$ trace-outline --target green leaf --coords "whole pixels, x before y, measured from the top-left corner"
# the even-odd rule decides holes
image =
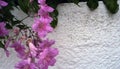
[[[58,13],[57,9],[55,9],[54,12],[50,13],[50,14],[53,19],[52,23],[51,21],[51,26],[54,28],[57,26],[58,18],[57,19]]]
[[[9,4],[6,6],[2,8],[5,8],[11,10],[13,10],[13,6],[15,6],[14,1],[15,0],[4,0]]]
[[[27,14],[28,14],[29,4],[29,0],[18,0],[18,3],[22,11],[26,13]]]
[[[94,10],[98,7],[99,3],[98,5],[98,0],[87,0],[87,6],[91,9],[89,10]]]
[[[12,29],[13,28],[10,24],[6,24],[6,28],[8,29]]]
[[[117,0],[103,0],[103,2],[108,10],[112,13],[114,14],[114,13],[118,12],[119,8],[119,6],[117,2]]]
[[[79,2],[79,1],[80,0],[73,0],[73,4],[74,2],[77,6]]]
[[[17,20],[12,22],[12,26],[14,26],[21,23],[21,21]]]
[[[54,29],[56,27],[58,23],[58,19],[57,18],[55,19],[51,22],[51,25]]]
[[[4,44],[0,41],[0,48],[4,48]]]
[[[52,0],[47,0],[47,4],[55,9],[56,9],[59,2],[59,0],[54,0],[50,1]]]
[[[30,8],[31,8],[33,12],[37,13],[39,9],[39,7],[36,1],[34,1],[30,4]]]
[[[68,2],[72,2],[76,4],[77,6],[79,2],[79,0],[67,0]]]
[[[49,14],[53,17],[57,17],[58,15],[59,14],[57,9],[56,9],[51,13]]]
[[[0,39],[5,39],[5,37],[0,37]]]
[[[0,11],[0,13],[1,13],[3,17],[2,18],[3,21],[8,21],[8,22],[13,20],[14,16],[11,14],[10,9],[8,6],[4,8]],[[9,10],[9,11],[8,12],[8,10]]]

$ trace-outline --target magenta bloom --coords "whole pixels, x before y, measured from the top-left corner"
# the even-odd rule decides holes
[[[31,55],[34,57],[35,57],[37,53],[37,48],[32,44],[34,43],[29,43],[29,47]]]
[[[5,28],[6,24],[4,22],[0,22],[0,35],[1,37],[4,36],[8,35],[9,31]]]
[[[20,29],[18,28],[14,28],[13,32],[14,32],[15,35],[19,35]]]
[[[15,69],[36,69],[36,67],[34,63],[31,63],[31,59],[26,59],[28,60],[23,60],[19,62],[19,63],[15,65]]]
[[[8,5],[8,3],[4,1],[0,0],[0,7],[3,6],[3,7]]]
[[[38,3],[42,5],[46,4],[46,0],[38,0]]]
[[[51,18],[49,14],[50,13],[43,11],[45,10],[39,9],[38,11],[38,15],[42,16],[40,18],[40,19],[42,22],[51,23],[53,20],[52,16]]]
[[[46,5],[41,5],[39,10],[38,11],[38,15],[43,16],[49,16],[49,12],[53,12],[55,10],[51,7]]]
[[[22,58],[25,57],[26,53],[25,54],[25,49],[24,45],[20,45],[22,44],[18,41],[15,41],[11,46],[12,49],[13,47],[18,54],[18,57]]]
[[[39,62],[37,65],[38,68],[41,69],[48,69],[48,65],[44,64],[42,63],[44,62]]]
[[[58,55],[58,50],[55,48],[48,48],[44,49],[43,53],[42,51],[39,57],[39,59],[38,63],[40,67],[50,66],[54,66],[54,65],[56,61],[55,56]],[[39,68],[42,69],[48,69],[46,68]]]
[[[40,22],[45,22],[50,24],[53,20],[53,18],[48,15],[43,15],[45,16],[41,16],[40,20],[42,21]]]
[[[51,23],[53,19],[54,18],[50,17],[49,12],[53,12],[55,10],[51,7],[46,5],[41,5],[39,10],[38,11],[38,15],[42,16],[40,17],[41,21],[48,22],[46,23]]]
[[[47,33],[51,32],[53,29],[50,25],[50,24],[42,22],[41,21],[41,20],[36,18],[35,21],[36,22],[32,25],[32,29],[36,32],[38,33],[39,37],[45,37]]]
[[[45,5],[41,5],[40,8],[42,10],[45,12],[53,12],[54,10],[54,9],[46,4]]]
[[[42,41],[42,43],[40,45],[41,48],[44,49],[50,47],[54,44],[55,44],[55,41],[53,40],[47,40],[49,39]]]

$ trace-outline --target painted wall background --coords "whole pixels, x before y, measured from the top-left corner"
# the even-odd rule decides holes
[[[49,34],[48,38],[54,39],[56,40],[56,44],[53,46],[58,48],[60,52],[59,51],[59,55],[55,58],[57,58],[57,62],[55,66],[54,67],[50,67],[50,69],[120,69],[120,9],[119,12],[117,14],[113,15],[109,13],[108,12],[104,6],[102,2],[99,2],[99,7],[94,11],[93,12],[89,10],[89,8],[85,5],[87,4],[82,2],[78,4],[81,6],[79,7],[71,3],[70,4],[64,3],[66,4],[60,4],[58,7],[59,12],[58,21],[59,19],[58,25],[53,32],[54,33]],[[14,65],[18,60],[15,53],[11,50],[11,54],[9,58],[6,58],[2,49],[0,49],[0,69],[13,69]],[[24,13],[16,9],[15,11],[12,11],[14,15],[16,15],[17,18],[21,19],[26,16]],[[24,22],[30,25],[33,23],[33,19],[31,18],[27,18]],[[119,3],[120,5],[120,0]]]

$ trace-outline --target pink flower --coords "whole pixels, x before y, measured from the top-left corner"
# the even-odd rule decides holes
[[[38,0],[38,3],[42,5],[46,4],[46,0]]]
[[[41,16],[40,20],[42,21],[40,22],[45,22],[50,24],[53,20],[53,18],[48,15],[44,15],[46,16]]]
[[[18,54],[18,57],[23,58],[25,58],[26,52],[25,54],[25,49],[24,45],[20,45],[22,44],[18,41],[15,41],[11,46],[12,49],[13,47]]]
[[[54,9],[46,4],[44,5],[40,5],[40,9],[44,11],[45,12],[53,12],[54,10]]]
[[[37,48],[33,45],[34,44],[30,42],[29,45],[30,52],[33,57],[35,57],[37,53]]]
[[[43,67],[43,68],[40,68],[41,69],[46,69],[48,68],[44,68],[45,66],[47,67],[48,66],[54,66],[54,65],[56,61],[55,56],[58,55],[58,50],[55,48],[48,48],[44,49],[43,53],[42,51],[39,57],[39,59],[38,63],[40,67]]]
[[[37,47],[38,51],[37,49],[37,53],[36,57],[39,58],[39,56],[40,56],[42,51],[44,51],[44,49],[49,48],[56,42],[54,40],[50,40],[46,39],[47,40],[44,40],[40,43],[39,44]]]
[[[13,33],[14,31],[15,35],[19,35],[20,29],[18,28],[14,28]]]
[[[41,22],[42,21],[46,21],[44,22],[50,23],[54,20],[52,19],[54,18],[50,17],[49,13],[43,10],[44,9],[39,9],[38,11],[38,15],[40,15]]]
[[[45,10],[39,9],[38,11],[38,15],[42,16],[47,15],[49,15],[49,13],[44,11]]]
[[[48,65],[46,65],[41,62],[40,61],[37,65],[38,68],[41,69],[48,69]]]
[[[38,15],[43,16],[49,16],[49,13],[54,11],[54,9],[46,4],[44,5],[40,5],[40,9],[38,11]]]
[[[31,58],[26,59],[28,60],[23,60],[21,61],[17,64],[15,66],[16,69],[36,69],[36,67],[34,63],[31,63]]]
[[[0,35],[1,37],[4,36],[8,35],[9,31],[5,28],[6,24],[4,22],[0,22]]]
[[[50,25],[50,24],[42,22],[41,21],[41,20],[37,18],[36,17],[35,22],[32,26],[32,29],[36,32],[38,33],[39,37],[45,37],[47,33],[51,32],[53,29]]]
[[[7,2],[0,0],[0,7],[3,6],[7,6],[9,4]]]
[[[42,41],[40,45],[41,48],[44,49],[50,47],[54,44],[55,44],[55,41],[53,40],[47,40],[49,39]]]

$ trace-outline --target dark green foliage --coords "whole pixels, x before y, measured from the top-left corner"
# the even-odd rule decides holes
[[[13,10],[12,6],[14,5],[10,4],[13,2],[11,2],[7,5],[9,6],[4,7],[1,9],[0,10],[0,15],[1,13],[0,20],[1,21],[9,21],[13,20],[13,16],[14,17],[11,13],[10,10]]]
[[[51,23],[51,25],[54,29],[57,25],[58,21],[57,15],[58,17],[58,12],[56,8],[54,11],[54,13],[53,11],[50,15],[52,16],[53,20]]]
[[[13,7],[19,8],[16,6],[19,5],[19,6],[23,12],[26,12],[24,13],[29,14],[29,12],[35,12],[36,13],[37,12],[39,8],[37,2],[37,0],[35,0],[31,3],[29,3],[29,0],[6,0],[7,3],[8,1],[8,5],[7,6],[2,8],[1,10],[0,8],[0,22],[4,21],[6,23],[6,27],[7,29],[11,29],[15,26],[19,27],[21,29],[27,29],[28,28],[27,25],[21,25],[21,20],[16,19],[14,16],[14,15],[11,14],[10,10],[14,10]],[[19,4],[16,4],[17,3]],[[14,19],[16,20],[13,20]]]
[[[10,11],[13,10],[13,6],[17,6],[15,5],[13,0],[6,0],[7,3],[8,1],[8,5],[6,7],[2,7],[2,9],[0,9],[0,15],[1,13],[0,18],[1,23],[2,21],[6,22],[6,28],[8,29],[12,29],[13,27],[11,23],[12,23],[14,17],[11,13]]]
[[[67,0],[68,2],[72,2],[76,4],[77,6],[79,2],[79,0]]]
[[[11,23],[7,23],[6,26],[7,29],[12,29],[14,27],[9,24]]]
[[[0,48],[4,48],[4,44],[0,41]]]
[[[33,1],[30,5],[31,10],[36,13],[37,13],[39,8],[37,2],[38,1]]]
[[[92,10],[94,10],[98,7],[99,3],[98,5],[98,0],[87,0],[87,6]]]
[[[0,39],[5,39],[5,37],[3,36],[1,37],[0,35]]]
[[[27,14],[29,14],[29,12],[37,12],[37,11],[39,8],[36,0],[34,0],[34,1],[30,3],[30,0],[18,0],[18,4],[22,11],[26,13]]]
[[[119,6],[117,2],[117,0],[103,0],[103,2],[108,10],[112,13],[114,14],[115,13],[119,10]]]
[[[17,21],[13,21],[11,22],[12,26],[14,26],[21,23],[21,21],[19,20],[15,20]]]
[[[47,0],[47,4],[55,9],[56,9],[59,2],[59,0],[54,0],[50,1],[52,0]]]
[[[56,18],[57,19],[53,19],[52,23],[51,21],[51,25],[53,28],[57,28],[56,27],[58,23],[58,19]]]
[[[54,29],[57,25],[58,21],[57,15],[58,17],[58,12],[56,8],[54,11],[54,13],[53,11],[50,15],[52,16],[53,20],[51,23],[51,25]]]
[[[29,7],[29,0],[18,0],[19,7],[21,8],[23,12],[28,13]]]
[[[58,23],[58,18],[54,18],[52,22],[51,21],[51,25],[53,28],[57,28],[56,27]]]
[[[18,26],[21,30],[24,29],[30,28],[26,25],[17,25],[17,28]]]
[[[54,12],[50,13],[50,14],[53,19],[52,23],[51,21],[51,26],[54,28],[57,26],[58,18],[57,19],[58,13],[57,9],[56,9],[59,2],[59,0],[53,0],[55,1],[47,0],[47,4],[55,9]]]

